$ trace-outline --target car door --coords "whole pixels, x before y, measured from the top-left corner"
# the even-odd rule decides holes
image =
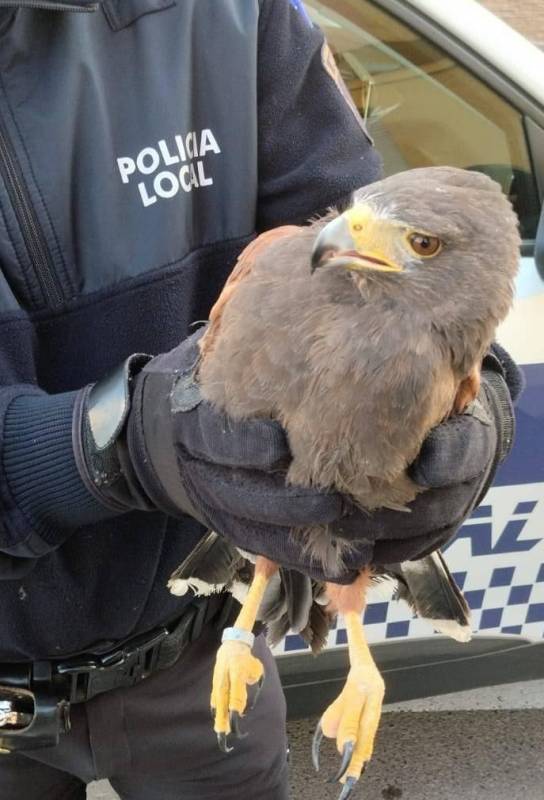
[[[474,631],[494,638],[518,637],[542,641],[544,630],[544,281],[535,264],[534,245],[544,185],[544,110],[503,75],[494,73],[489,64],[441,26],[424,16],[407,0],[307,0],[306,7],[312,20],[324,30],[342,76],[384,160],[385,175],[415,167],[445,164],[481,171],[498,181],[518,212],[523,243],[515,307],[499,333],[499,340],[523,366],[528,386],[518,406],[516,446],[487,495],[447,549],[446,558],[471,607]],[[400,642],[410,639],[431,639],[434,633],[426,622],[413,618],[405,605],[373,593],[364,616],[370,642]],[[301,653],[305,646],[300,638],[289,634],[280,649],[282,653]],[[329,648],[338,648],[346,644],[346,633],[341,623],[330,635]],[[437,658],[436,644],[428,652]]]

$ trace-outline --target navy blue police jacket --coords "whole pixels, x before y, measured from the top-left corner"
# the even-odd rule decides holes
[[[302,4],[293,0],[40,0],[39,8],[9,0],[0,9],[0,531],[0,661],[14,661],[63,656],[99,647],[150,629],[179,615],[185,601],[167,593],[167,578],[202,535],[202,528],[191,519],[174,520],[159,513],[133,512],[107,520],[99,513],[82,526],[71,525],[69,407],[76,390],[100,378],[132,352],[163,353],[188,335],[192,322],[205,319],[240,251],[257,232],[288,222],[301,222],[379,176],[379,159],[356,113],[338,84],[320,32],[312,25]],[[37,492],[46,478],[66,500],[66,521],[57,527],[31,519],[23,501],[16,502],[7,474],[6,459],[22,473],[28,493]],[[44,459],[25,459],[23,427],[6,423],[13,401],[25,394],[39,398],[44,407],[35,434],[43,439]]]

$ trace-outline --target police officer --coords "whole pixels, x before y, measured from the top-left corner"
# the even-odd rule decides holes
[[[3,800],[85,798],[85,783],[107,777],[124,800],[245,797],[279,800],[286,797],[285,710],[274,664],[260,636],[255,648],[269,676],[251,719],[251,734],[227,757],[217,750],[208,711],[211,666],[229,610],[222,599],[206,602],[175,598],[165,588],[169,576],[201,538],[207,522],[245,548],[307,571],[312,567],[274,517],[252,522],[247,498],[269,491],[268,469],[290,455],[280,426],[263,421],[227,426],[199,399],[174,412],[168,400],[173,384],[195,360],[191,324],[205,318],[239,253],[256,233],[287,222],[299,223],[332,205],[345,203],[352,190],[379,177],[380,161],[332,66],[320,32],[312,26],[302,4],[293,0],[2,0],[0,7],[0,694],[0,794]],[[374,543],[377,559],[413,558],[448,541],[470,510],[512,441],[511,395],[519,391],[519,373],[505,354],[497,350],[485,362],[483,399],[490,419],[467,417],[435,430],[413,468],[413,478],[431,488],[414,503],[410,528],[398,539],[378,514],[361,520],[359,537]],[[196,464],[210,486],[217,466],[245,468],[245,480],[233,486],[236,514],[212,500],[185,496],[183,475]],[[314,522],[316,507],[330,515],[330,497],[318,496],[308,501],[307,524]],[[286,518],[290,490],[274,485]],[[364,565],[354,541],[353,569]],[[175,348],[168,358],[149,358]]]

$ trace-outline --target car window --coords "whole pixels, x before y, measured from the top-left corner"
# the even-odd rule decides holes
[[[539,203],[521,113],[449,55],[420,34],[367,0],[330,0],[326,2],[308,0],[306,4],[311,17],[325,32],[340,71],[382,157],[386,175],[410,168],[445,164],[484,172],[499,182],[512,201],[520,219],[521,232],[524,239],[534,239],[539,213]]]

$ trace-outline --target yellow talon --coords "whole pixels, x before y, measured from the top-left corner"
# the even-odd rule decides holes
[[[341,797],[347,798],[360,777],[365,765],[371,758],[376,734],[380,719],[385,687],[384,682],[373,660],[365,639],[360,614],[356,612],[345,613],[351,667],[344,687],[340,695],[323,714],[314,739],[314,764],[318,768],[319,746],[322,735],[336,739],[337,750],[342,756],[342,763],[339,771],[335,778],[346,785]]]
[[[250,646],[245,641],[225,640],[218,651],[213,675],[211,705],[214,715],[214,727],[220,748],[225,752],[231,751],[226,740],[231,731],[239,738],[243,737],[238,727],[238,718],[243,716],[247,705],[247,687],[262,681],[264,674],[263,664],[251,652]],[[246,599],[234,624],[236,629],[250,633],[255,623],[260,603],[264,594],[272,569],[276,569],[275,565],[258,559],[255,576]],[[258,573],[260,565],[263,571]]]
[[[218,733],[230,733],[229,712],[236,712],[241,716],[245,713],[247,702],[247,686],[257,683],[264,673],[263,665],[257,658],[252,655],[249,646],[244,643],[232,641],[225,641],[219,649],[214,670],[212,689],[211,705],[215,712],[215,721],[214,730]]]

